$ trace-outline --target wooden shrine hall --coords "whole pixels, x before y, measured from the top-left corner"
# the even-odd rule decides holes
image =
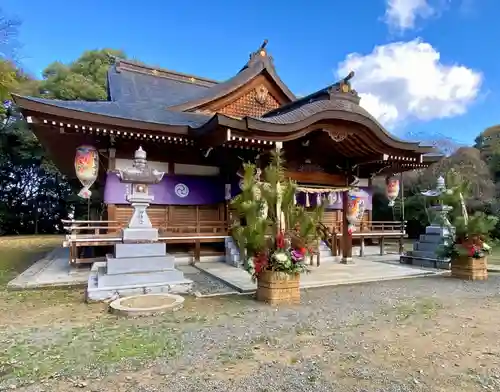
[[[299,184],[297,201],[311,207],[322,197],[328,197],[329,205],[320,229],[333,248],[341,248],[344,262],[352,256],[352,240],[358,236],[400,238],[404,235],[404,224],[400,222],[371,222],[371,179],[375,176],[389,176],[406,171],[426,167],[440,158],[431,147],[398,139],[390,134],[360,104],[360,98],[351,85],[352,73],[342,80],[304,97],[297,98],[279,77],[264,42],[233,77],[223,82],[117,59],[107,72],[108,100],[95,102],[55,100],[15,95],[14,100],[34,132],[61,172],[70,178],[75,178],[75,151],[80,146],[93,146],[99,155],[99,168],[97,178],[91,189],[105,206],[102,214],[92,213],[88,221],[68,221],[71,232],[64,244],[71,248],[71,263],[81,262],[81,250],[86,247],[109,246],[119,241],[118,231],[128,223],[132,209],[126,200],[127,186],[119,181],[114,171],[131,167],[134,152],[140,145],[147,153],[150,166],[166,173],[161,183],[155,185],[153,204],[147,209],[153,225],[160,229],[160,240],[170,243],[191,244],[198,258],[202,243],[224,242],[234,218],[229,207],[231,198],[239,194],[241,177],[237,176],[245,160],[265,164],[270,150],[279,147],[284,151],[287,167],[287,175]],[[348,194],[354,188],[367,199],[366,208],[356,233],[348,233],[346,209]]]

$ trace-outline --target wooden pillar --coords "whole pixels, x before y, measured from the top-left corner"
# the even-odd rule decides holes
[[[114,148],[109,148],[108,151],[108,165],[107,172],[115,170],[116,166],[116,149]]]
[[[116,168],[116,148],[112,147],[108,149],[108,163],[107,172],[114,171]],[[106,215],[105,213],[106,220],[112,221],[116,220],[116,205],[112,204],[105,205],[106,211]],[[118,232],[115,228],[114,230],[106,230],[107,233]],[[112,224],[108,224],[108,226],[117,226],[113,222]],[[105,180],[107,182],[107,175]],[[104,195],[104,190],[102,194]]]
[[[349,227],[349,223],[347,217],[348,206],[349,200],[349,192],[350,191],[346,190],[342,192],[342,259],[340,263],[347,264],[352,262],[352,238],[348,231]]]
[[[359,255],[360,257],[364,257],[365,251],[365,238],[362,236],[360,239],[360,250]]]

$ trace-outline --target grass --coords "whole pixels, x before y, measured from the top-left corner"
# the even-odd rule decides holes
[[[160,356],[167,357],[175,355],[182,348],[177,333],[178,320],[162,320],[152,323],[118,319],[106,313],[100,304],[90,306],[83,304],[83,293],[80,289],[52,290],[7,291],[6,286],[9,281],[25,270],[45,254],[61,244],[62,238],[58,236],[17,236],[0,238],[0,311],[4,316],[0,322],[0,380],[15,377],[22,379],[44,378],[56,374],[83,374],[87,371],[117,365],[124,361],[133,363],[152,360]],[[185,321],[198,322],[205,320],[203,316],[189,315]]]
[[[7,283],[16,276],[25,270],[46,253],[50,251],[56,247],[61,245],[62,241],[62,236],[9,236],[7,237],[0,237],[0,289],[4,288]]]
[[[175,357],[182,349],[181,341],[177,330],[159,320],[156,324],[145,325],[135,324],[131,321],[123,319],[120,323],[111,318],[102,322],[93,323],[89,326],[68,328],[46,336],[41,330],[33,330],[28,334],[24,331],[20,333],[15,333],[3,340],[0,353],[0,381],[4,377],[14,377],[22,379],[43,378],[61,376],[84,375],[92,371],[108,371],[127,362],[129,366],[140,366],[145,362],[153,360],[159,357]]]
[[[403,302],[391,308],[382,310],[382,314],[387,316],[393,314],[398,322],[404,322],[416,316],[419,316],[428,319],[434,317],[439,309],[441,309],[442,305],[437,299],[432,297],[426,298],[421,298],[417,300]]]

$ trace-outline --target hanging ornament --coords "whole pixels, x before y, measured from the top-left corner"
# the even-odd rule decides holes
[[[349,192],[348,199],[347,211],[346,211],[348,223],[348,232],[350,229],[350,233],[356,231],[356,226],[362,218],[365,210],[365,204],[364,200],[355,193]]]
[[[225,184],[225,200],[228,201],[231,199],[231,184]]]
[[[331,192],[329,192],[328,196],[329,204],[332,205],[336,204],[338,201],[338,193],[333,191]]]
[[[391,207],[395,205],[395,201],[397,198],[399,194],[400,188],[400,184],[398,179],[394,178],[387,178],[386,183],[386,194],[389,200],[388,206]]]
[[[307,191],[305,194],[306,200],[305,205],[306,207],[310,207],[310,203],[309,194]]]
[[[321,197],[321,193],[317,193],[316,196],[316,205],[318,206],[322,204]]]
[[[97,150],[92,146],[83,145],[77,148],[74,162],[76,175],[83,187],[78,194],[78,196],[85,199],[89,199],[91,195],[90,187],[93,185],[97,178],[99,166],[99,158]]]

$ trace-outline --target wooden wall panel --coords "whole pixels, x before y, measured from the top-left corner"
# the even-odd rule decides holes
[[[148,215],[154,227],[161,228],[165,228],[171,226],[181,226],[187,222],[192,223],[197,222],[224,222],[225,218],[224,213],[225,207],[224,203],[214,205],[193,206],[165,205],[153,205],[148,208]],[[133,210],[131,206],[127,205],[111,205],[107,207],[110,220],[118,221],[123,227],[127,225],[132,215]]]

